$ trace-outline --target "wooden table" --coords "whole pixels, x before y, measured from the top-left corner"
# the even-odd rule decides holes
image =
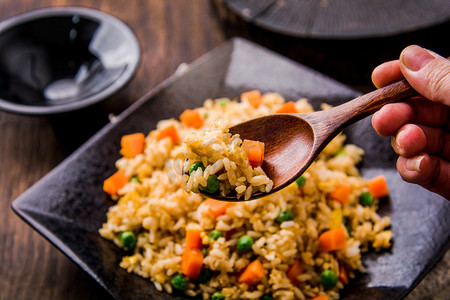
[[[0,2],[0,20],[40,7],[68,5],[78,5],[99,9],[122,19],[135,31],[142,49],[142,58],[136,74],[129,84],[114,96],[99,104],[77,112],[48,117],[42,116],[23,116],[0,111],[0,221],[0,299],[110,299],[109,295],[93,280],[43,238],[16,216],[10,209],[11,202],[29,187],[59,163],[107,122],[109,114],[117,114],[174,72],[180,63],[192,61],[234,35],[242,35],[301,62],[307,61],[309,65],[354,87],[363,90],[371,89],[369,77],[371,70],[378,62],[395,57],[401,48],[409,42],[408,37],[400,43],[394,43],[395,39],[387,40],[394,45],[388,50],[383,51],[361,69],[342,68],[348,60],[342,49],[338,52],[314,50],[321,47],[326,49],[326,41],[295,40],[259,31],[253,27],[232,20],[221,9],[219,14],[213,2],[206,0],[160,0],[130,1],[86,0],[82,1],[66,0],[6,0]],[[427,296],[435,299],[449,294],[448,274],[450,258],[448,253],[407,299],[420,299]],[[365,44],[357,59],[368,59],[373,52],[368,50],[373,41],[343,43],[349,48],[360,43]],[[322,56],[329,58],[326,65]],[[448,30],[448,26],[443,28],[432,30]],[[433,45],[433,40],[428,45],[431,49]]]

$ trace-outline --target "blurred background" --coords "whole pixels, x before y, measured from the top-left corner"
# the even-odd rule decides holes
[[[95,105],[72,112],[46,116],[28,116],[0,111],[0,220],[0,299],[109,299],[109,295],[92,279],[9,210],[11,202],[59,163],[106,124],[112,115],[117,115],[175,72],[181,63],[189,63],[218,46],[229,38],[239,36],[257,43],[327,75],[358,91],[367,92],[374,89],[370,77],[373,68],[382,62],[398,58],[402,49],[411,44],[418,44],[446,56],[450,56],[450,7],[447,1],[348,1],[352,5],[345,6],[346,1],[297,1],[155,0],[110,1],[106,0],[2,0],[0,4],[0,21],[34,9],[53,6],[82,6],[97,9],[110,14],[125,22],[136,34],[141,50],[141,59],[136,73],[129,83],[118,92]],[[448,253],[407,299],[445,299],[450,292],[449,284],[450,257]]]

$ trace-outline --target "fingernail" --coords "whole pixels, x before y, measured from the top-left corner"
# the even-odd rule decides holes
[[[421,163],[424,158],[424,156],[423,155],[419,155],[411,158],[408,158],[405,163],[405,167],[407,170],[414,171],[421,171]]]
[[[409,46],[402,51],[400,59],[403,65],[407,68],[413,71],[418,71],[424,67],[430,62],[436,58],[430,54],[430,52],[423,48],[415,45]]]
[[[393,136],[392,139],[391,144],[392,142],[392,146],[396,152],[396,153],[401,154],[403,149],[399,142],[397,141],[401,140],[401,137],[403,133],[403,131],[399,131],[396,136]]]

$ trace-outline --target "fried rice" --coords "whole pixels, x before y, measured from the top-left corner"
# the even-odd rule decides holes
[[[190,134],[183,139],[183,153],[186,158],[183,168],[183,184],[187,193],[192,191],[197,193],[202,190],[206,190],[211,193],[219,192],[223,197],[235,193],[237,199],[248,200],[255,193],[259,191],[265,193],[269,193],[273,186],[273,181],[269,179],[263,170],[260,166],[253,168],[245,151],[242,146],[242,141],[238,134],[232,135],[229,132],[229,123],[223,120],[219,120],[211,123],[203,132],[197,132]],[[211,185],[218,185],[214,186],[211,190]],[[192,166],[196,167],[195,171]]]
[[[195,110],[202,118],[203,126],[199,128],[190,127],[175,119],[160,121],[156,129],[146,135],[143,152],[132,157],[122,157],[116,163],[117,169],[123,171],[130,180],[111,197],[116,202],[108,211],[107,220],[99,231],[101,236],[124,248],[121,233],[132,232],[136,237],[136,244],[123,256],[120,266],[130,272],[149,279],[160,292],[183,293],[188,296],[200,296],[204,299],[211,299],[215,293],[219,293],[226,299],[261,299],[265,294],[275,299],[312,299],[320,294],[330,299],[339,299],[339,292],[347,282],[341,278],[343,269],[350,282],[358,272],[365,272],[361,259],[361,254],[372,249],[379,250],[391,246],[390,218],[376,214],[380,199],[376,198],[369,205],[360,203],[361,195],[368,192],[367,179],[362,178],[357,167],[363,156],[363,150],[351,144],[345,144],[345,136],[341,133],[329,144],[303,175],[302,182],[295,182],[278,192],[259,199],[228,204],[219,214],[202,195],[184,191],[182,173],[185,156],[181,142],[184,138],[204,132],[204,128],[218,121],[225,120],[231,125],[253,118],[276,112],[285,103],[285,99],[277,93],[267,93],[262,96],[260,105],[255,108],[250,102],[227,99],[207,99],[202,106]],[[186,250],[186,232],[193,229],[201,233],[202,271],[209,270],[210,277],[203,281],[185,276],[186,283],[181,290],[174,284],[173,277],[182,274],[183,255]],[[345,245],[333,251],[324,251],[319,240],[323,233],[333,229],[343,229],[345,233]],[[262,275],[254,282],[249,283],[241,280],[241,276],[251,262],[258,260],[262,266]],[[349,187],[346,201],[339,201],[331,196],[336,188],[342,185]],[[328,270],[339,276],[339,280],[331,287],[321,279],[321,275]],[[293,103],[297,112],[312,112],[312,107],[305,98]],[[250,250],[245,252],[239,249],[240,239],[247,235],[252,241]],[[292,266],[297,263],[301,265],[301,272],[295,274],[295,279],[288,275]],[[176,135],[162,135],[170,126]],[[289,211],[288,219],[279,217]],[[214,128],[224,129],[216,124]],[[212,232],[221,234],[213,236]]]

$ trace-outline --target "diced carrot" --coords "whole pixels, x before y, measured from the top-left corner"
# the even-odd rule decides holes
[[[255,108],[258,108],[259,106],[262,102],[262,98],[261,94],[259,90],[253,90],[251,91],[245,92],[241,94],[241,101],[245,101],[247,102]]]
[[[345,204],[348,202],[350,193],[351,191],[351,186],[348,184],[338,184],[333,191],[329,193],[329,195],[332,199],[337,201],[343,204]]]
[[[255,168],[262,165],[264,158],[264,143],[256,141],[248,140],[244,140],[242,144],[242,149],[246,152],[249,159],[250,165],[254,168]]]
[[[260,281],[260,280],[264,275],[264,269],[263,265],[258,261],[260,260],[255,260],[249,264],[241,274],[238,279],[239,284],[240,283],[245,283],[249,285],[252,285]]]
[[[193,110],[187,109],[180,115],[180,121],[187,127],[192,127],[197,129],[201,128],[204,124],[204,122],[202,118],[197,110]]]
[[[202,241],[201,234],[201,230],[197,229],[187,229],[186,234],[186,249],[201,249],[202,247]]]
[[[226,213],[227,208],[233,205],[233,203],[231,202],[217,200],[209,198],[204,201],[204,202],[209,208],[209,210],[216,218]]]
[[[292,101],[290,101],[285,103],[275,112],[278,113],[298,113],[298,111],[295,106],[295,103]]]
[[[342,282],[344,284],[349,284],[349,281],[347,272],[343,264],[339,264],[339,271],[338,280]]]
[[[296,260],[288,269],[286,273],[287,276],[290,280],[293,285],[297,285],[300,283],[298,279],[297,280],[297,276],[303,273],[304,271],[303,267],[300,261],[298,260]]]
[[[342,227],[340,227],[323,232],[319,237],[319,242],[320,250],[323,252],[329,252],[337,250],[344,248],[346,244],[346,240],[345,229]]]
[[[118,191],[129,181],[129,179],[126,175],[124,170],[118,170],[118,171],[105,180],[103,184],[103,190],[107,193],[113,196],[113,195],[117,195]]]
[[[145,137],[143,133],[133,133],[135,134],[124,135],[121,139],[121,153],[124,157],[128,158],[132,158],[139,154],[143,152],[144,148],[145,141]]]
[[[162,139],[167,137],[171,138],[174,143],[178,143],[180,140],[177,130],[173,124],[170,125],[160,130],[157,135],[156,138],[158,141]]]
[[[192,249],[185,249],[185,250],[182,257],[181,264],[181,270],[183,274],[191,278],[196,279],[199,275],[201,271],[203,264],[203,254],[202,254],[200,249],[194,249],[190,248]]]
[[[366,183],[368,187],[371,194],[376,198],[381,198],[386,197],[389,193],[389,191],[385,176],[384,175],[380,175],[368,180],[367,181]]]
[[[329,298],[325,295],[320,294],[322,295],[317,295],[317,296],[311,299],[312,300],[329,300]]]

